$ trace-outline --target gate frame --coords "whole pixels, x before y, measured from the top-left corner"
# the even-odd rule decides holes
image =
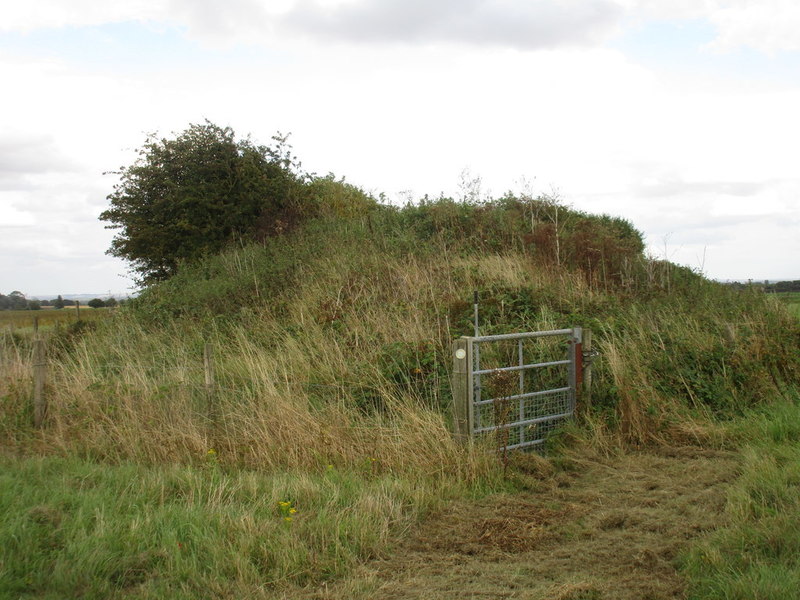
[[[452,381],[453,401],[453,424],[455,437],[463,441],[471,440],[475,435],[474,410],[475,402],[490,403],[501,398],[484,399],[476,396],[476,392],[480,394],[480,376],[496,372],[519,372],[523,374],[526,370],[562,364],[568,365],[567,387],[554,390],[525,391],[521,388],[520,394],[508,397],[509,400],[520,400],[549,392],[569,391],[569,412],[562,415],[550,415],[525,421],[517,421],[479,429],[478,433],[486,433],[504,428],[526,425],[530,423],[550,421],[569,418],[574,416],[583,381],[583,354],[582,350],[583,330],[580,326],[569,329],[481,336],[462,336],[453,342],[453,377]],[[524,340],[551,336],[569,336],[568,359],[546,363],[522,364],[494,369],[480,369],[480,344],[505,340],[519,340],[520,350]],[[508,449],[538,446],[545,440],[534,440],[508,447]]]

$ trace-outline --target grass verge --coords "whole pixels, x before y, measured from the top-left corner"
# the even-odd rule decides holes
[[[376,473],[370,463],[345,471],[330,466],[318,472],[267,474],[241,470],[229,473],[220,467],[212,453],[204,466],[145,466],[128,463],[109,466],[75,458],[0,458],[0,598],[250,598],[269,597],[285,583],[320,582],[345,572],[353,563],[386,553],[394,534],[449,498],[468,492],[454,483],[412,479]]]
[[[780,598],[800,598],[800,457],[800,405],[788,402],[770,408],[762,414],[740,421],[733,434],[748,441],[742,452],[743,461],[742,474],[729,491],[726,508],[727,525],[696,545],[683,559],[684,569],[691,582],[689,598],[709,600],[764,600]]]

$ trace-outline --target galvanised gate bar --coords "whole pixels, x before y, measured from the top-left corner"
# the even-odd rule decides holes
[[[542,446],[549,435],[563,420],[573,417],[582,369],[582,328],[458,338],[454,344],[454,417],[456,433],[463,438],[474,438],[494,433],[498,439],[498,446],[508,449]]]

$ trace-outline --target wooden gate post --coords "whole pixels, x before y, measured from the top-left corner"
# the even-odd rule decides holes
[[[583,362],[583,385],[581,389],[583,410],[588,411],[591,407],[592,364],[593,360],[592,345],[592,331],[589,329],[584,329],[583,334],[583,352],[586,357]]]
[[[466,441],[470,439],[471,427],[470,411],[472,398],[471,367],[472,363],[470,338],[462,337],[454,341],[453,348],[453,375],[452,384],[453,406],[453,424],[455,437],[461,441]]]
[[[34,426],[40,429],[43,425],[46,417],[47,409],[47,401],[44,392],[46,373],[46,363],[45,342],[39,338],[33,341],[33,365],[34,387],[34,396],[33,400],[34,408]]]

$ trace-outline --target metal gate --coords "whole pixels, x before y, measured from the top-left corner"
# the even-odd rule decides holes
[[[499,447],[506,449],[542,447],[548,436],[561,422],[573,416],[582,372],[582,328],[471,337],[462,337],[454,342],[454,377],[453,381],[455,430],[461,436],[468,439],[494,434]]]

